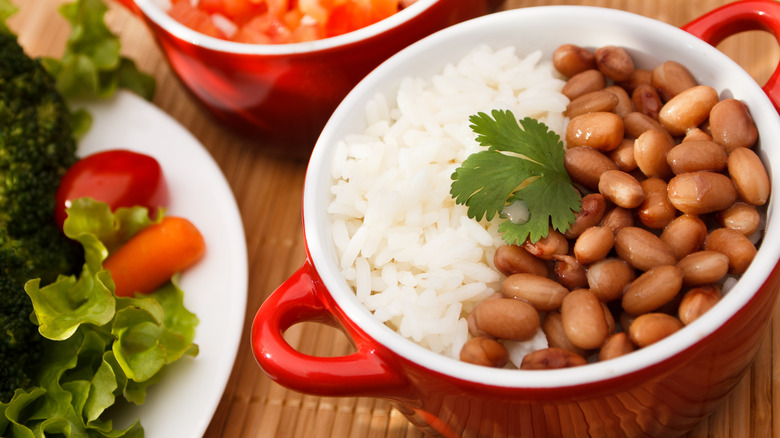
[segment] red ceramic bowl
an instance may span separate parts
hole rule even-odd
[[[119,0],[144,19],[175,72],[190,91],[220,119],[232,127],[255,137],[258,145],[297,158],[307,158],[322,128],[334,109],[356,83],[386,58],[413,42],[449,25],[496,10],[503,0],[420,0],[391,17],[368,27],[343,35],[313,42],[278,45],[258,45],[229,42],[203,35],[180,24],[167,15],[162,7],[164,0]]]
[[[305,393],[332,396],[371,396],[389,400],[415,424],[432,435],[447,436],[525,437],[640,436],[672,437],[682,435],[711,413],[743,377],[764,337],[778,293],[780,249],[780,219],[776,197],[769,201],[764,243],[746,273],[713,309],[680,331],[655,344],[619,358],[568,369],[533,371],[485,368],[461,362],[423,349],[377,321],[357,298],[340,273],[326,209],[330,198],[330,165],[337,140],[365,128],[361,110],[377,91],[394,93],[402,76],[428,77],[440,71],[447,62],[458,60],[477,44],[485,43],[499,47],[513,43],[521,55],[540,48],[548,59],[559,44],[573,42],[590,48],[613,44],[628,48],[641,68],[648,68],[668,59],[686,64],[700,83],[709,84],[723,95],[743,100],[748,105],[763,139],[756,149],[772,176],[780,170],[780,151],[773,145],[780,134],[778,72],[762,89],[746,72],[711,45],[730,35],[746,29],[768,29],[780,36],[780,2],[755,0],[728,5],[693,22],[681,29],[647,18],[615,10],[586,7],[558,6],[518,9],[479,18],[452,27],[416,43],[384,63],[355,88],[334,113],[316,145],[309,163],[303,201],[303,216],[308,257],[306,263],[268,298],[254,318],[251,336],[253,352],[262,370],[280,385]],[[326,321],[342,327],[357,347],[355,353],[341,357],[313,357],[294,350],[281,335],[288,327],[301,321]],[[780,190],[779,178],[773,178],[772,192]]]

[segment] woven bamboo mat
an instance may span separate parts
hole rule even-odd
[[[163,59],[150,34],[139,19],[117,4],[109,3],[111,7],[107,18],[111,26],[121,36],[123,53],[136,60],[139,66],[156,77],[159,88],[154,103],[188,128],[206,147],[221,167],[235,193],[246,228],[250,271],[249,292],[244,337],[230,380],[205,437],[312,438],[421,437],[421,433],[385,401],[366,398],[328,398],[307,396],[283,388],[269,380],[256,365],[249,348],[249,326],[256,310],[267,296],[302,264],[304,257],[299,207],[306,165],[263,153],[248,140],[236,137],[208,116],[185,91]],[[774,356],[774,351],[780,351],[780,322],[776,320],[749,372],[726,402],[710,417],[688,434],[688,438],[752,437],[757,438],[780,436],[780,385],[773,379],[780,369],[780,362]],[[538,0],[507,0],[505,9],[535,6],[569,4],[606,7],[626,10],[679,26],[727,2],[723,0],[590,0],[568,1]],[[16,0],[22,9],[12,20],[23,45],[34,55],[58,55],[68,31],[67,24],[56,14],[56,7],[64,0]],[[724,40],[719,48],[737,61],[760,83],[764,83],[777,65],[780,54],[775,40],[766,33],[750,32]],[[305,353],[324,356],[344,355],[351,348],[340,332],[328,327],[312,324],[299,324],[285,334],[289,342]]]

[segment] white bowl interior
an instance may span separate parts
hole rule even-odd
[[[626,374],[670,357],[686,349],[717,329],[752,297],[770,273],[780,257],[780,246],[764,244],[749,269],[718,305],[701,318],[682,330],[660,342],[623,357],[578,368],[575,372],[566,369],[541,372],[485,368],[464,363],[432,352],[404,338],[376,320],[358,300],[340,273],[326,209],[330,199],[330,165],[336,143],[348,134],[362,132],[366,122],[361,117],[366,104],[378,91],[393,97],[403,76],[429,77],[441,71],[446,63],[458,60],[479,44],[486,43],[497,49],[514,44],[520,57],[540,48],[549,60],[556,47],[567,42],[591,48],[607,45],[618,45],[627,48],[640,67],[649,68],[667,60],[675,60],[688,67],[700,83],[713,86],[725,97],[735,97],[747,103],[763,140],[780,137],[780,120],[774,107],[761,88],[743,69],[718,50],[680,29],[655,20],[617,10],[576,6],[546,6],[500,12],[453,26],[416,43],[391,58],[369,75],[345,98],[324,129],[313,151],[306,178],[303,209],[307,245],[317,270],[330,293],[349,318],[355,322],[370,336],[396,353],[432,370],[466,380],[508,387],[556,387],[588,383]],[[767,224],[764,241],[777,242],[780,229],[773,196],[768,205]],[[780,152],[767,150],[766,142],[763,150],[757,149],[771,176],[780,166]],[[779,182],[773,178],[772,189],[777,194]]]
[[[180,39],[190,42],[194,45],[218,51],[231,53],[275,55],[305,53],[318,51],[346,45],[369,38],[382,33],[416,17],[439,0],[419,0],[390,17],[374,24],[346,34],[325,39],[308,42],[288,44],[246,44],[228,41],[208,36],[195,31],[181,24],[169,16],[166,11],[170,5],[170,0],[133,0],[145,16]]]

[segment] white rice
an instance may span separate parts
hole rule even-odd
[[[520,58],[512,47],[496,50],[481,45],[457,63],[446,65],[440,73],[431,78],[405,77],[396,96],[377,95],[365,108],[367,129],[343,139],[338,145],[332,169],[332,199],[328,211],[332,219],[332,234],[344,275],[360,300],[378,319],[407,338],[436,352],[455,358],[469,336],[465,317],[476,304],[500,289],[501,275],[492,265],[493,253],[502,243],[497,223],[477,222],[467,217],[465,206],[456,205],[449,193],[452,173],[470,154],[482,150],[469,126],[469,116],[498,109],[511,110],[517,118],[532,117],[544,123],[559,135],[564,133],[566,120],[563,113],[569,101],[561,92],[564,82],[549,62],[541,60],[541,51]],[[518,364],[529,345],[507,343],[513,352],[512,361]],[[541,337],[537,336],[532,342],[538,350]]]

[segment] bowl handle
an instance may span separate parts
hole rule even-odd
[[[283,386],[300,392],[325,396],[397,395],[408,386],[406,379],[396,372],[388,359],[376,347],[376,342],[339,322],[319,291],[324,287],[311,263],[308,259],[296,272],[267,298],[257,312],[251,330],[251,346],[259,366],[270,378]],[[283,333],[295,323],[313,321],[338,326],[347,331],[357,350],[354,354],[337,357],[316,357],[297,352],[283,337]]]
[[[700,38],[711,45],[715,46],[728,37],[744,31],[761,30],[772,33],[780,45],[780,3],[774,0],[741,0],[720,7],[711,11],[683,26],[682,29]],[[780,65],[778,65],[774,72],[762,88],[780,113]]]

